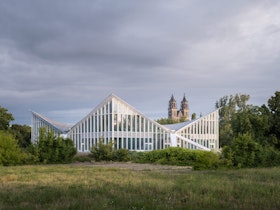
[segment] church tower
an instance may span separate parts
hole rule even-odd
[[[181,102],[181,106],[179,111],[177,108],[176,101],[172,93],[172,96],[170,100],[169,101],[168,114],[168,118],[180,122],[184,121],[188,121],[189,119],[189,110],[188,101],[186,99],[185,94]]]
[[[183,118],[184,116],[185,121],[188,121],[189,119],[189,112],[188,101],[186,100],[185,93],[182,102],[181,100],[181,104],[180,113],[181,111]]]
[[[176,119],[177,117],[177,108],[176,101],[172,93],[172,96],[170,100],[169,101],[168,114],[168,118],[172,119]]]

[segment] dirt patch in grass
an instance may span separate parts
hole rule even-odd
[[[188,172],[192,170],[192,167],[190,166],[172,166],[168,165],[150,164],[145,164],[126,162],[75,162],[77,163],[72,163],[73,166],[77,165],[78,166],[100,167],[112,168],[127,169],[138,171],[149,171],[147,170],[156,171],[161,171],[170,172],[174,171],[179,172]]]

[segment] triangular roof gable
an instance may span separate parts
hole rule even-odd
[[[220,110],[218,109],[214,111],[197,119],[189,121],[178,123],[173,124],[169,124],[163,125],[167,128],[171,130],[176,130],[174,131],[178,132],[183,129],[184,129],[189,126],[201,120],[211,114],[215,112],[217,112]]]
[[[47,124],[52,127],[56,130],[61,132],[64,133],[69,131],[72,126],[72,125],[64,123],[61,123],[50,119],[43,115],[33,111],[31,111],[33,115],[37,116],[39,118]]]
[[[139,111],[134,107],[126,102],[126,101],[123,100],[117,96],[113,94],[112,94],[116,100],[117,100],[124,104],[128,107],[134,112],[140,115],[149,121],[166,130],[170,130],[169,129],[153,120],[149,118]]]
[[[176,129],[176,132],[179,132],[189,126],[205,118],[209,115],[213,114],[214,112],[218,112],[219,110],[220,109],[216,109],[216,110],[210,113],[208,113],[208,114],[201,117],[197,119],[190,121],[188,121],[184,126],[184,123],[181,124],[181,123],[179,124],[183,125],[179,127]]]
[[[148,120],[153,123],[162,128],[166,130],[170,130],[169,129],[160,124],[153,120],[147,117],[142,113],[135,108],[119,97],[112,93],[106,98],[97,106],[89,113],[77,123],[72,127],[74,127],[79,124],[85,120],[90,116],[96,112],[101,108],[107,104],[110,101],[116,100],[120,102],[126,106],[134,112],[140,115]]]

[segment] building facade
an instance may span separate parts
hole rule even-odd
[[[175,99],[173,95],[172,94],[170,101],[169,99],[168,114],[168,118],[177,121],[188,121],[189,119],[189,110],[188,101],[186,99],[185,94],[181,102],[181,105],[179,111],[177,108],[177,104]]]
[[[100,104],[87,115],[74,125],[69,125],[56,122],[45,117],[35,112],[32,112],[32,142],[35,142],[38,138],[40,127],[46,127],[50,130],[54,131],[56,135],[65,135],[73,140],[78,152],[89,152],[92,146],[96,145],[99,140],[103,139],[105,143],[113,141],[116,149],[122,148],[134,151],[148,151],[162,149],[172,146],[176,146],[190,149],[213,150],[219,149],[219,134],[218,109],[207,115],[193,121],[189,121],[181,123],[169,125],[162,125],[147,117],[126,102],[115,95],[111,94]]]

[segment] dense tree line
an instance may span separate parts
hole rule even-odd
[[[220,144],[224,157],[228,162],[226,164],[239,167],[250,167],[263,166],[280,165],[280,92],[276,91],[274,96],[269,99],[267,105],[262,105],[261,107],[248,104],[249,99],[249,95],[240,94],[225,96],[216,102],[216,108],[220,108]]]
[[[219,112],[220,114],[220,147],[231,145],[234,138],[241,134],[250,134],[256,142],[263,144],[269,144],[279,149],[280,149],[280,143],[279,145],[280,135],[280,92],[277,91],[268,101],[268,105],[263,105],[260,107],[249,104],[247,104],[249,99],[249,95],[240,94],[225,96],[216,102],[216,108],[220,108]]]
[[[13,138],[15,138],[17,142],[21,148],[27,148],[31,143],[31,127],[26,125],[24,125],[14,124],[10,125],[14,118],[12,114],[7,111],[9,110],[0,106],[0,131],[5,131],[3,132],[11,134]]]

